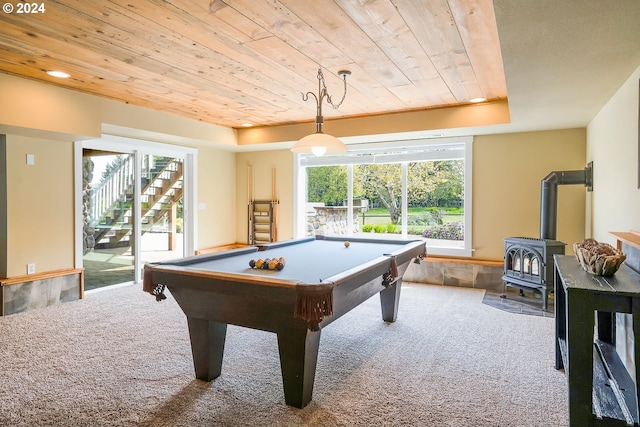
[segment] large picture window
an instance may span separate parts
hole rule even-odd
[[[348,153],[329,156],[298,155],[296,159],[297,187],[296,237],[320,234],[380,238],[425,239],[431,254],[446,255],[471,256],[471,137],[430,140],[397,141],[383,144],[352,144]]]

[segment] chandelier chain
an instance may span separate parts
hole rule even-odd
[[[343,95],[339,103],[335,104],[332,102],[332,98],[327,89],[325,80],[321,68],[318,71],[318,79],[321,81],[324,94],[326,95],[327,101],[334,109],[338,109],[344,101],[346,97],[347,87],[346,78],[347,74],[342,74],[343,79],[344,87]]]

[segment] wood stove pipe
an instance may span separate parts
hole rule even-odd
[[[540,239],[556,240],[557,218],[557,185],[563,185],[584,184],[589,192],[593,190],[593,162],[589,162],[587,166],[584,170],[568,171],[554,171],[548,174],[541,182],[541,203],[540,226]]]

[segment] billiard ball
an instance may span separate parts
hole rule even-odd
[[[256,261],[252,259],[252,260],[249,261],[249,264],[250,268],[255,268],[256,264]]]
[[[350,245],[350,242],[349,241],[345,241],[344,244],[344,245],[347,249]]]

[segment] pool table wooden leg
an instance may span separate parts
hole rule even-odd
[[[380,296],[382,315],[384,321],[389,322],[395,322],[397,317],[400,298],[401,284],[401,279],[398,279],[394,284],[385,289],[380,292]]]
[[[196,378],[206,381],[210,381],[220,376],[222,364],[226,336],[227,324],[201,319],[191,318],[187,317],[190,337]]]
[[[310,331],[305,327],[285,330],[277,333],[284,392],[286,405],[303,408],[311,401],[315,377],[320,337],[320,331]]]

